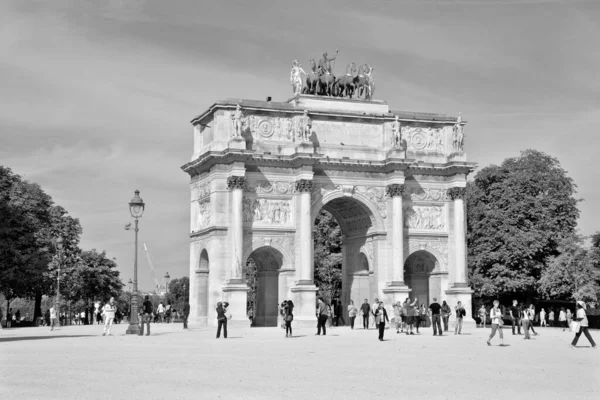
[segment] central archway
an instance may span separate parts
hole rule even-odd
[[[275,248],[268,246],[264,246],[253,251],[249,256],[246,264],[247,268],[256,268],[251,272],[246,270],[246,276],[252,279],[253,283],[249,284],[251,293],[249,297],[254,299],[254,303],[249,305],[253,312],[253,326],[260,327],[272,327],[277,326],[279,313],[279,286],[280,270],[283,263],[283,255]]]
[[[339,232],[341,243],[341,287],[337,287],[335,292],[330,294],[318,293],[330,301],[338,297],[336,315],[342,315],[343,319],[339,323],[348,322],[347,307],[351,300],[360,305],[363,299],[371,297],[371,287],[374,287],[373,276],[373,244],[369,235],[378,229],[377,219],[369,205],[353,196],[333,195],[325,199],[326,201],[317,212],[321,210],[327,211],[339,225]],[[315,281],[318,286],[317,266],[319,262],[318,255],[315,255]]]
[[[420,250],[410,255],[406,260],[404,266],[404,276],[405,282],[411,289],[411,297],[418,299],[419,304],[429,304],[434,297],[439,297],[440,290],[436,287],[436,283],[432,277],[432,274],[438,265],[436,257],[430,253],[424,250]]]

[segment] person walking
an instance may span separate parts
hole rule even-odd
[[[526,306],[521,312],[521,321],[524,332],[525,338],[524,336],[524,340],[530,340],[531,338],[529,334],[529,327],[530,321],[529,314],[529,310]]]
[[[158,307],[157,310],[158,319],[158,323],[163,323],[164,321],[164,314],[165,310],[164,306],[162,302],[160,302]]]
[[[461,301],[457,301],[457,305],[455,308],[456,315],[455,336],[456,334],[460,335],[462,329],[464,316],[466,316],[466,311],[462,305]]]
[[[560,309],[559,316],[559,325],[562,327],[564,332],[567,327],[567,318],[565,309],[564,307]]]
[[[438,329],[439,331],[439,336],[442,336],[442,330],[440,318],[441,307],[439,303],[437,303],[437,298],[433,298],[433,303],[431,303],[429,307],[431,315],[431,319],[433,330],[433,334],[435,337],[438,333]]]
[[[371,309],[371,308],[368,302],[368,299],[365,299],[363,304],[361,305],[361,309],[363,321],[363,329],[367,330],[369,325],[369,317]]]
[[[379,332],[379,340],[384,342],[384,338],[385,324],[387,320],[389,323],[389,317],[388,319],[387,311],[385,310],[383,302],[380,302],[375,312],[375,322],[378,328]]]
[[[54,305],[53,305],[50,310],[50,323],[51,331],[55,330],[54,329],[54,325],[56,324],[57,315],[56,310]]]
[[[401,305],[400,310],[400,316],[401,322],[400,333],[404,333],[405,328],[406,328],[406,332],[408,332],[407,325],[406,327],[407,313],[407,306],[409,301],[408,297]]]
[[[114,297],[111,297],[108,303],[105,304],[103,308],[104,320],[105,321],[103,335],[104,336],[106,335],[111,336],[110,332],[113,322],[115,318],[116,310],[116,306]]]
[[[288,337],[292,337],[292,328],[291,324],[293,320],[293,313],[294,305],[292,301],[293,300],[287,300],[287,302],[284,308],[284,315],[286,331],[286,338]]]
[[[520,319],[521,311],[517,300],[513,300],[513,304],[509,311],[512,321],[512,334],[515,335],[515,326],[517,329],[517,331],[520,336],[521,332],[521,328]]]
[[[183,309],[183,329],[188,329],[188,321],[190,310],[190,306],[189,301],[186,297],[185,303]]]
[[[421,310],[423,306],[422,303],[420,307],[418,304],[415,308],[415,321],[416,333],[419,334],[419,328],[421,324],[422,321]]]
[[[46,326],[50,326],[51,320],[51,314],[49,308],[44,315],[45,324]]]
[[[442,318],[444,330],[446,333],[448,330],[448,324],[449,318],[451,314],[451,309],[450,307],[445,300],[444,300],[442,304],[442,308],[441,310],[442,314]]]
[[[566,322],[567,320],[566,326],[569,327],[571,326],[571,323],[573,319],[573,315],[570,309],[568,307],[566,310]]]
[[[579,329],[576,328],[576,334],[571,344],[571,348],[575,348],[580,336],[583,333],[591,344],[593,349],[597,349],[597,346],[589,332],[589,325],[588,320],[586,314],[586,306],[585,302],[581,301],[577,301],[577,308],[575,318],[579,325]]]
[[[548,316],[548,323],[550,327],[554,327],[555,317],[555,316],[553,308],[548,309],[550,310]]]
[[[482,304],[479,310],[480,326],[484,328],[485,328],[487,314],[485,306]]]
[[[354,327],[356,316],[358,311],[352,300],[350,300],[350,304],[348,306],[348,312],[350,321],[351,329],[354,329]]]
[[[378,307],[379,302],[378,298],[375,298],[373,303],[373,307],[371,309],[371,313],[373,317],[372,323],[373,321],[373,327],[377,328],[377,326],[375,320],[375,312]]]
[[[417,300],[416,298],[412,303],[407,303],[406,308],[406,335],[414,335],[413,330],[413,326],[415,322],[415,313],[418,313],[418,309]],[[417,307],[417,311],[415,311],[415,307]]]
[[[345,326],[345,320],[343,314],[343,308],[342,303],[339,298],[338,300],[337,298],[336,305],[335,313],[336,315],[336,326],[340,326],[340,320],[342,326]]]
[[[531,303],[527,310],[529,314],[528,315],[530,321],[529,323],[529,327],[535,336],[539,335],[538,334],[535,330],[533,324],[534,326],[535,316],[535,306],[532,304]]]
[[[320,335],[322,329],[324,337],[326,334],[326,324],[329,316],[328,313],[328,308],[324,301],[322,297],[319,297],[318,300],[317,311],[316,313],[318,325],[317,324],[318,331],[316,335]]]
[[[491,340],[495,335],[498,330],[501,341],[501,345],[499,346],[504,346],[502,329],[503,323],[502,316],[502,312],[499,308],[499,301],[494,299],[493,303],[493,307],[490,311],[491,325],[491,332],[486,345],[491,346]]]
[[[154,311],[153,305],[149,298],[149,295],[145,295],[145,299],[139,312],[141,314],[140,323],[141,324],[140,331],[140,336],[144,336],[144,325],[146,325],[147,331],[146,336],[150,336],[150,323],[153,317],[153,309]]]
[[[540,315],[540,327],[547,327],[546,320],[546,313],[544,309],[545,308],[541,308]]]
[[[402,306],[399,300],[393,306],[394,324],[396,328],[396,334],[400,333],[399,330],[402,325],[401,318],[401,310]]]
[[[216,311],[217,315],[218,327],[216,335],[216,338],[219,339],[221,334],[221,330],[223,329],[223,336],[226,340],[227,336],[227,322],[226,309],[221,301],[217,303]]]

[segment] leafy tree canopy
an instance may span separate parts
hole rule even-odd
[[[339,225],[333,216],[325,210],[321,210],[315,221],[314,248],[315,283],[319,290],[319,296],[324,297],[325,301],[330,303],[332,299],[340,296],[342,284],[342,264],[341,241],[341,230]]]
[[[536,150],[526,150],[518,157],[506,159],[500,166],[491,165],[481,170],[467,186],[467,235],[469,272],[472,285],[483,295],[493,296],[534,290],[549,258],[559,255],[559,243],[574,232],[579,214],[577,207],[578,200],[573,197],[577,187],[557,159]]]

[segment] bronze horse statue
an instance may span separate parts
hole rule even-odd
[[[374,89],[374,82],[372,76],[372,72],[373,68],[366,64],[359,66],[358,74],[356,82],[357,92],[357,97],[360,98],[362,97],[366,100],[371,100],[373,95]]]
[[[356,75],[356,64],[353,62],[347,66],[346,70],[346,74],[338,78],[335,83],[334,88],[334,95],[338,97],[352,98],[356,88],[355,82],[357,77]]]
[[[316,92],[315,94],[323,96],[333,96],[334,85],[336,80],[335,75],[323,70],[322,68],[318,68],[319,78],[317,84]]]
[[[310,59],[309,63],[311,71],[306,76],[306,84],[304,87],[302,92],[305,94],[309,94],[313,95],[317,94],[317,90],[319,79],[317,72],[317,67],[314,59]]]

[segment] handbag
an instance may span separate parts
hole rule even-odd
[[[230,312],[226,312],[225,315],[227,320],[231,320],[232,318],[232,314]]]
[[[289,322],[293,321],[293,316],[294,315],[290,314],[285,317],[285,321]]]
[[[570,330],[573,332],[578,333],[579,331],[581,326],[579,321],[572,321],[570,326]]]

